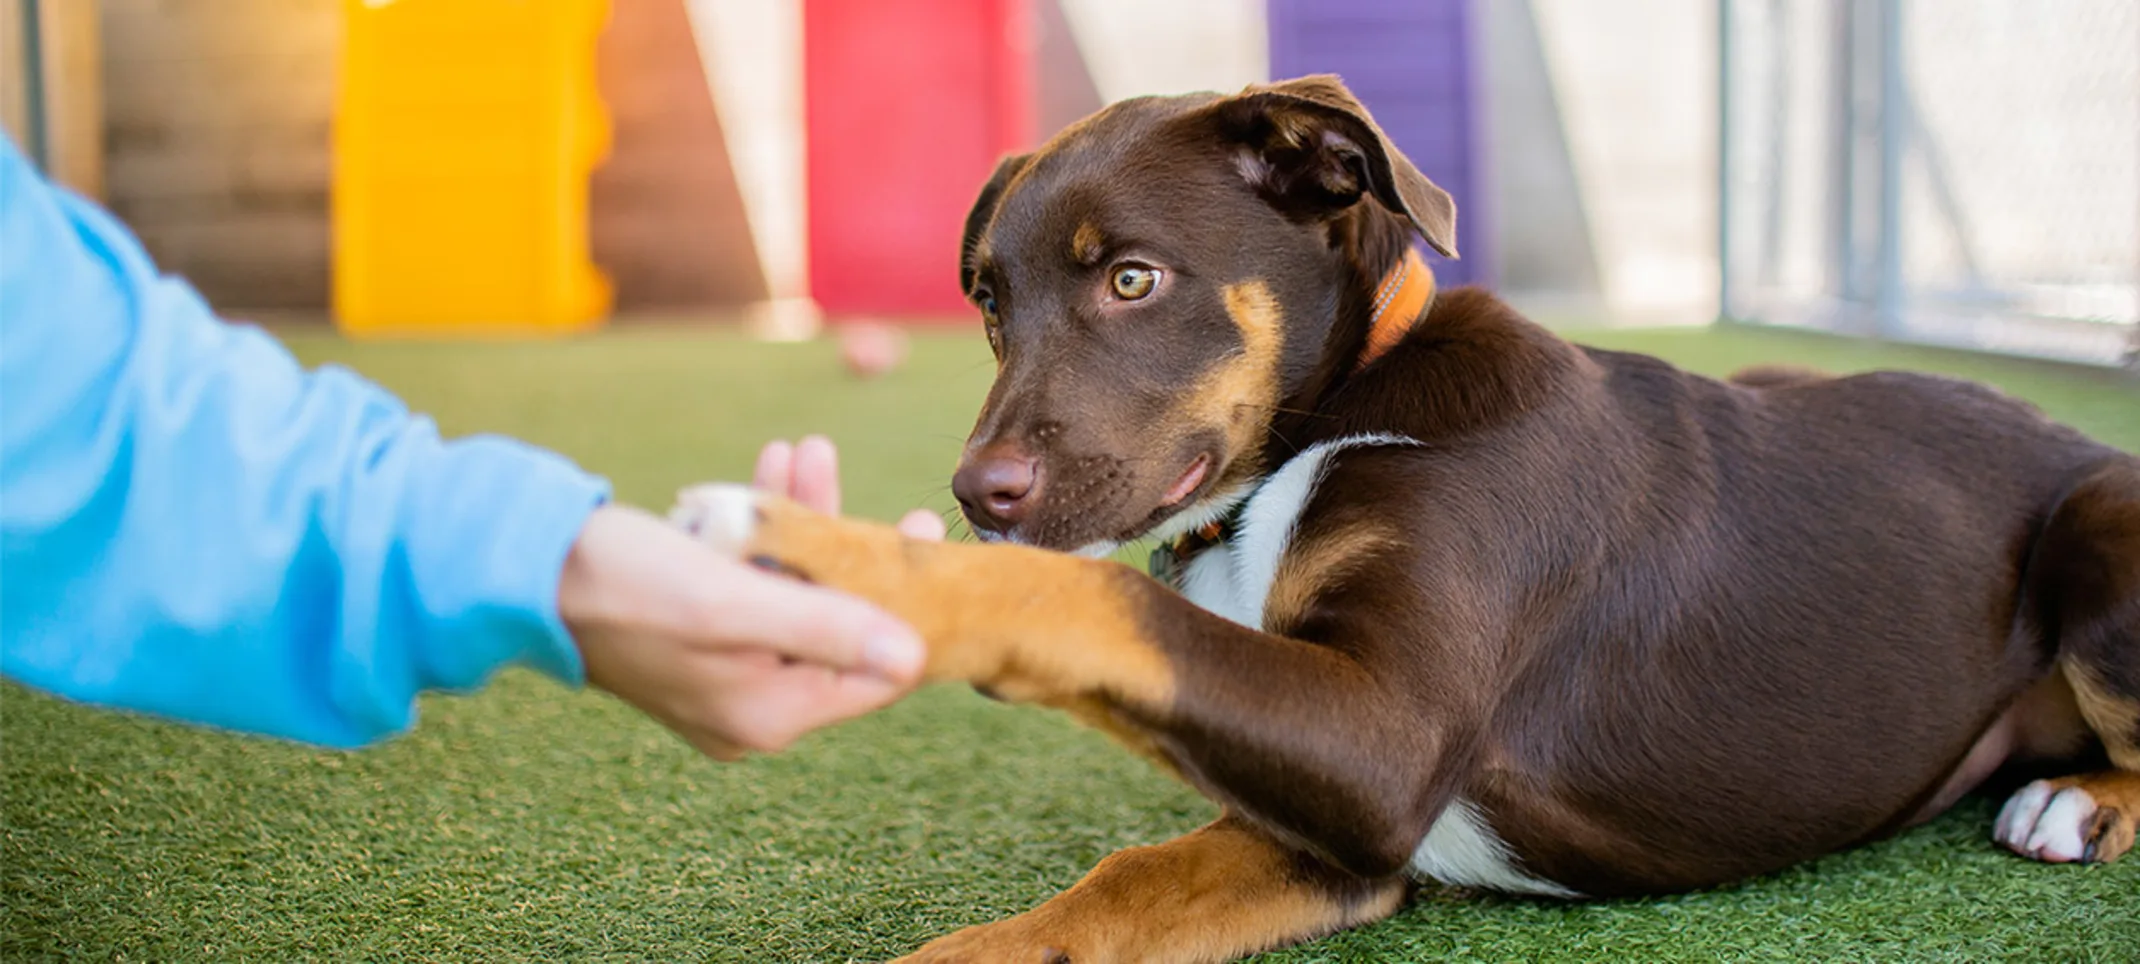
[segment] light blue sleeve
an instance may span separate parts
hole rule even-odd
[[[161,276],[127,229],[91,204],[47,184],[6,137],[0,135],[0,674],[71,699],[333,746],[358,746],[410,727],[419,691],[472,689],[505,664],[525,664],[575,686],[583,679],[578,653],[556,614],[557,578],[576,533],[609,487],[560,457],[510,440],[482,436],[449,442],[382,389],[333,366],[307,374],[276,341],[256,329],[222,323],[185,283]]]

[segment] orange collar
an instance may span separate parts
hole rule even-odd
[[[1363,368],[1393,347],[1406,335],[1432,299],[1435,289],[1434,276],[1416,249],[1408,247],[1405,255],[1383,278],[1377,287],[1367,343],[1355,367],[1355,371]]]

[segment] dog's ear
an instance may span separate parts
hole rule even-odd
[[[1034,156],[1028,153],[1003,157],[982,189],[965,219],[962,237],[959,272],[960,289],[962,293],[972,293],[976,277],[977,266],[975,262],[976,246],[994,213],[1006,187]]]
[[[1238,148],[1237,163],[1244,176],[1273,203],[1297,212],[1334,214],[1356,203],[1365,194],[1372,194],[1385,208],[1407,219],[1434,250],[1448,257],[1457,258],[1455,239],[1456,210],[1451,196],[1424,176],[1387,138],[1365,107],[1335,75],[1315,75],[1267,85],[1253,85],[1215,105],[1222,131]]]

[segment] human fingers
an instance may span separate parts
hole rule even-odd
[[[795,446],[792,481],[789,496],[803,505],[823,514],[839,515],[841,506],[837,451],[832,442],[823,436],[813,435],[804,438]]]

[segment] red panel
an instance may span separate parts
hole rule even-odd
[[[1030,146],[1034,124],[1032,0],[804,0],[809,245],[812,294],[829,315],[870,315],[967,320],[970,314],[956,285],[958,244],[964,214],[1001,155]]]

